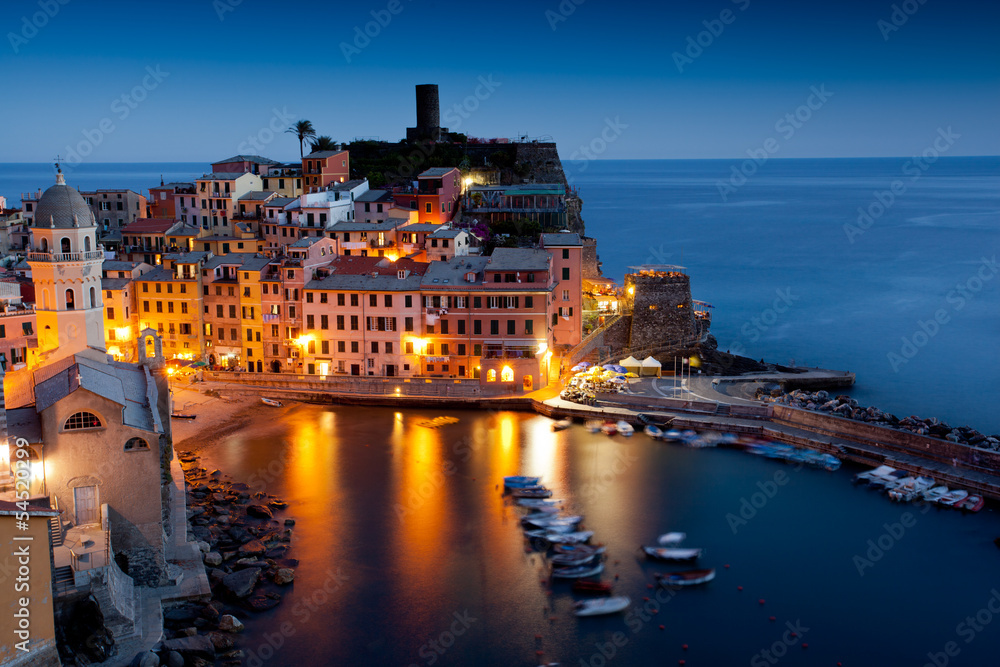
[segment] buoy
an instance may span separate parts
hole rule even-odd
[[[682,647],[683,650],[688,650],[688,646],[687,644],[683,644]]]
[[[738,591],[742,591],[743,589],[743,587],[741,586],[739,586],[737,587]]]
[[[770,616],[769,619],[769,621],[773,622],[776,621],[776,617],[774,616]]]
[[[643,601],[649,601],[649,597],[643,597]]]
[[[760,605],[764,605],[765,604],[765,600],[763,599],[759,599],[758,601]]]
[[[802,646],[803,649],[807,649],[809,645],[807,644],[809,643],[803,643]]]

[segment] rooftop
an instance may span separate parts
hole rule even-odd
[[[303,159],[323,159],[343,153],[347,153],[347,150],[339,150],[335,151],[318,151],[305,155]]]
[[[328,231],[335,232],[370,231],[372,232],[389,231],[404,226],[408,221],[408,219],[398,218],[389,218],[383,221],[379,222],[340,221],[333,224]],[[410,227],[405,227],[408,232]]]
[[[269,207],[284,207],[294,202],[298,201],[298,197],[276,197],[268,201],[266,205]]]
[[[205,174],[197,179],[199,181],[228,180],[236,180],[245,176],[254,175],[247,172],[238,173],[234,172],[213,172],[210,174]]]
[[[128,234],[151,233],[164,233],[177,224],[176,220],[163,218],[139,218],[125,226],[122,231]]]
[[[430,168],[419,174],[417,178],[440,178],[452,172],[457,170],[457,167],[440,167],[436,168]]]
[[[433,232],[441,228],[447,226],[443,223],[414,223],[416,224],[407,225],[404,231],[411,232]]]
[[[392,194],[389,190],[373,189],[375,190],[370,190],[358,196],[355,200],[357,202],[392,202],[393,198]]]
[[[431,234],[429,234],[427,238],[447,238],[451,239],[455,238],[461,234],[466,232],[464,230],[452,229],[448,229],[444,228],[438,230]]]
[[[447,261],[440,261],[431,263],[424,274],[423,287],[432,286],[436,287],[448,285],[465,286],[482,282],[484,268],[487,266],[487,258],[478,256],[470,256],[466,257],[457,257]],[[476,273],[476,280],[470,283],[464,277],[472,272]]]
[[[557,233],[546,233],[541,235],[541,244],[545,247],[583,246],[579,234],[570,232],[559,232]]]
[[[240,201],[247,200],[261,201],[266,200],[277,194],[272,191],[250,191],[239,198]]]
[[[279,165],[280,163],[271,159],[254,155],[238,155],[226,159],[214,162],[211,164],[220,164],[246,162],[268,165]]]
[[[496,248],[490,257],[486,269],[496,271],[513,271],[548,270],[551,257],[545,250],[534,248],[527,249],[523,248]]]

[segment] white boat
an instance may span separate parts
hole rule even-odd
[[[563,503],[562,499],[527,498],[518,498],[515,503],[519,506],[529,508],[536,508],[553,507]]]
[[[922,499],[927,502],[936,502],[946,494],[948,493],[949,489],[945,486],[938,486],[925,491],[922,495]]]
[[[606,421],[601,425],[601,430],[605,435],[612,436],[617,433],[617,428],[614,422],[610,421]]]
[[[702,553],[702,549],[694,548],[687,549],[671,548],[661,548],[648,546],[641,547],[648,557],[660,560],[678,562],[695,560],[700,557]]]
[[[856,474],[853,479],[854,482],[863,483],[868,483],[875,479],[884,479],[896,470],[890,466],[882,465],[876,468]]]
[[[908,501],[916,497],[918,490],[918,482],[921,478],[911,476],[906,478],[897,486],[889,491],[888,494],[891,499],[897,501]],[[921,492],[930,486],[919,489]]]
[[[906,471],[896,470],[883,477],[870,479],[870,485],[874,488],[882,490],[890,490],[897,487],[909,476]]]
[[[551,427],[553,431],[557,431],[564,430],[568,428],[572,425],[572,420],[568,418],[565,418],[552,423]]]
[[[628,437],[632,436],[634,432],[634,427],[626,421],[620,419],[616,424],[616,428],[619,434],[623,436]]]
[[[938,503],[944,506],[952,507],[965,500],[969,495],[968,491],[959,489],[948,492],[939,499]]]
[[[276,400],[267,398],[261,397],[261,402],[266,405],[273,407],[282,407],[282,403]]]
[[[532,527],[542,529],[548,529],[557,532],[572,532],[574,526],[581,522],[583,516],[570,516],[572,517],[561,518],[557,517],[526,520],[523,523]]]
[[[593,535],[595,531],[580,531],[564,533],[556,533],[542,529],[540,537],[554,544],[575,544],[587,542]]]
[[[660,585],[666,587],[684,587],[697,585],[711,581],[715,578],[716,570],[712,569],[683,571],[654,575]]]
[[[572,567],[581,566],[588,563],[600,555],[592,552],[583,552],[575,554],[571,553],[567,554],[555,554],[549,559],[553,565],[561,567]]]
[[[663,438],[668,441],[679,441],[683,439],[683,433],[680,431],[675,429],[671,429],[664,432]]]
[[[602,421],[594,419],[595,420],[589,420],[585,422],[585,426],[588,431],[592,433],[596,433],[600,432],[603,425]]]
[[[554,578],[582,578],[596,575],[603,571],[604,567],[602,562],[592,566],[582,566],[570,568],[553,568],[551,575]]]
[[[597,598],[589,600],[585,600],[577,602],[574,607],[574,614],[578,616],[592,616],[616,613],[624,610],[630,606],[632,600],[627,596],[614,596],[606,598]]]
[[[662,439],[663,437],[663,431],[658,427],[651,424],[644,427],[644,433],[651,438],[655,440]]]
[[[680,532],[670,532],[660,536],[657,543],[661,546],[675,546],[681,543],[686,537],[686,533]]]

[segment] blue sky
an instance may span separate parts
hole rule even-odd
[[[612,3],[595,0],[482,3],[404,0],[346,3],[281,3],[247,0],[144,2],[61,0],[5,0],[1,19],[0,68],[3,86],[1,162],[41,162],[79,148],[93,162],[209,161],[239,152],[258,152],[277,159],[298,158],[295,138],[270,131],[290,118],[311,120],[319,132],[342,142],[357,137],[401,138],[415,120],[413,85],[439,83],[444,124],[476,136],[553,137],[563,158],[734,158],[762,148],[770,138],[774,157],[906,156],[920,153],[931,144],[938,128],[950,127],[962,137],[949,155],[1000,155],[1000,137],[995,118],[1000,105],[1000,40],[994,39],[1000,8],[971,0],[813,3],[752,0],[701,2]],[[375,37],[355,41],[366,26]],[[829,93],[811,99],[813,88]]]

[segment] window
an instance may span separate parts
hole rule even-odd
[[[429,324],[428,323],[425,327],[425,333],[430,334],[435,334],[436,330],[435,325]]]
[[[525,296],[525,308],[529,309],[533,308],[533,297],[531,296]]]
[[[441,345],[441,352],[442,356],[449,356],[449,344],[445,343]]]
[[[562,270],[561,274],[562,276],[562,280],[569,280],[570,278],[570,269],[567,267],[563,267]]]
[[[108,307],[107,310],[107,318],[111,320],[115,318],[114,312],[114,308],[112,307]],[[2,335],[2,328],[0,328],[0,337],[4,337]]]
[[[515,328],[516,324],[516,320],[507,320],[507,335],[514,335],[516,332]]]
[[[409,332],[413,332],[413,317],[405,317],[404,320],[404,331]]]
[[[414,347],[412,342],[405,342],[404,345],[404,353],[407,354],[413,354],[414,350]]]
[[[435,368],[433,364],[427,364],[426,369],[429,372],[434,372]],[[430,206],[428,203],[428,207]]]
[[[501,281],[501,274],[499,273],[494,273],[493,276],[493,282],[496,283],[500,283]]]
[[[324,304],[328,303],[328,294],[324,292],[320,294],[320,303]],[[275,289],[277,289],[277,286],[275,286]],[[325,248],[324,250],[323,248],[324,252],[325,254]]]
[[[569,259],[569,249],[562,249],[562,259]]]
[[[487,382],[495,382],[496,380],[497,374],[495,369],[489,369],[487,372]]]
[[[457,354],[460,356],[464,356],[466,353],[466,344],[458,344],[457,348]]]
[[[490,320],[490,335],[499,335],[499,320]]]
[[[99,418],[91,412],[78,412],[70,416],[66,421],[62,430],[77,430],[95,428],[100,428],[103,426]]]
[[[392,307],[392,295],[385,295],[384,298],[384,304],[386,308],[388,308]]]
[[[481,327],[482,321],[480,320],[473,320],[473,331],[474,335],[481,335],[482,331],[482,325]]]
[[[337,305],[340,306],[345,306],[345,295],[342,293],[338,294],[337,295]]]
[[[351,353],[355,354],[359,353],[359,342],[357,341],[351,341]]]
[[[481,308],[482,306],[482,299],[480,296],[477,296],[473,297],[473,307],[477,309]]]
[[[216,317],[220,319],[224,317],[224,306],[220,304],[216,306]]]
[[[570,294],[569,290],[562,290],[562,300],[565,301],[569,301],[570,299]]]
[[[311,292],[307,292],[306,295],[306,302],[309,303],[313,303],[313,293]]]
[[[149,301],[143,301],[143,311],[148,313],[150,310],[149,305]]]
[[[457,320],[457,333],[461,335],[466,333],[466,324],[465,320]]]
[[[346,345],[345,341],[338,341],[337,344],[337,351],[340,353],[345,353],[346,349]]]
[[[126,442],[124,446],[124,451],[128,452],[133,451],[149,451],[149,444],[144,439],[137,437],[133,437]]]
[[[359,295],[357,294],[351,294],[350,297],[350,303],[351,307],[358,307],[359,303]]]
[[[473,349],[473,355],[476,356],[481,356],[482,346],[481,344],[474,344]]]
[[[432,213],[432,203],[428,202],[427,204],[426,202],[426,213]]]
[[[350,322],[351,326],[351,330],[356,331],[359,329],[359,320],[358,316],[352,315]]]
[[[529,319],[528,318],[525,322],[525,334],[533,334],[533,320]]]
[[[372,341],[371,344],[371,352],[374,353],[378,353],[378,342],[376,341]]]
[[[342,315],[336,315],[336,326],[337,330],[345,330],[345,317]]]
[[[444,334],[448,334],[449,332],[449,324],[447,320],[442,320],[441,323],[441,333]]]
[[[404,305],[407,309],[412,307],[412,295],[405,295],[404,300]]]
[[[505,366],[501,372],[501,382],[513,382],[514,378],[513,370],[509,366]]]
[[[320,328],[326,331],[329,327],[329,320],[328,315],[323,314],[325,315],[321,315],[320,322]]]
[[[315,322],[314,315],[310,314],[306,316],[306,329],[315,329]]]
[[[321,353],[325,355],[329,354],[330,350],[329,341],[325,340],[321,342]]]
[[[156,301],[156,311],[157,313],[161,313],[163,312],[162,301]]]
[[[393,352],[393,343],[391,342],[385,342],[385,353],[390,354],[394,353]]]

